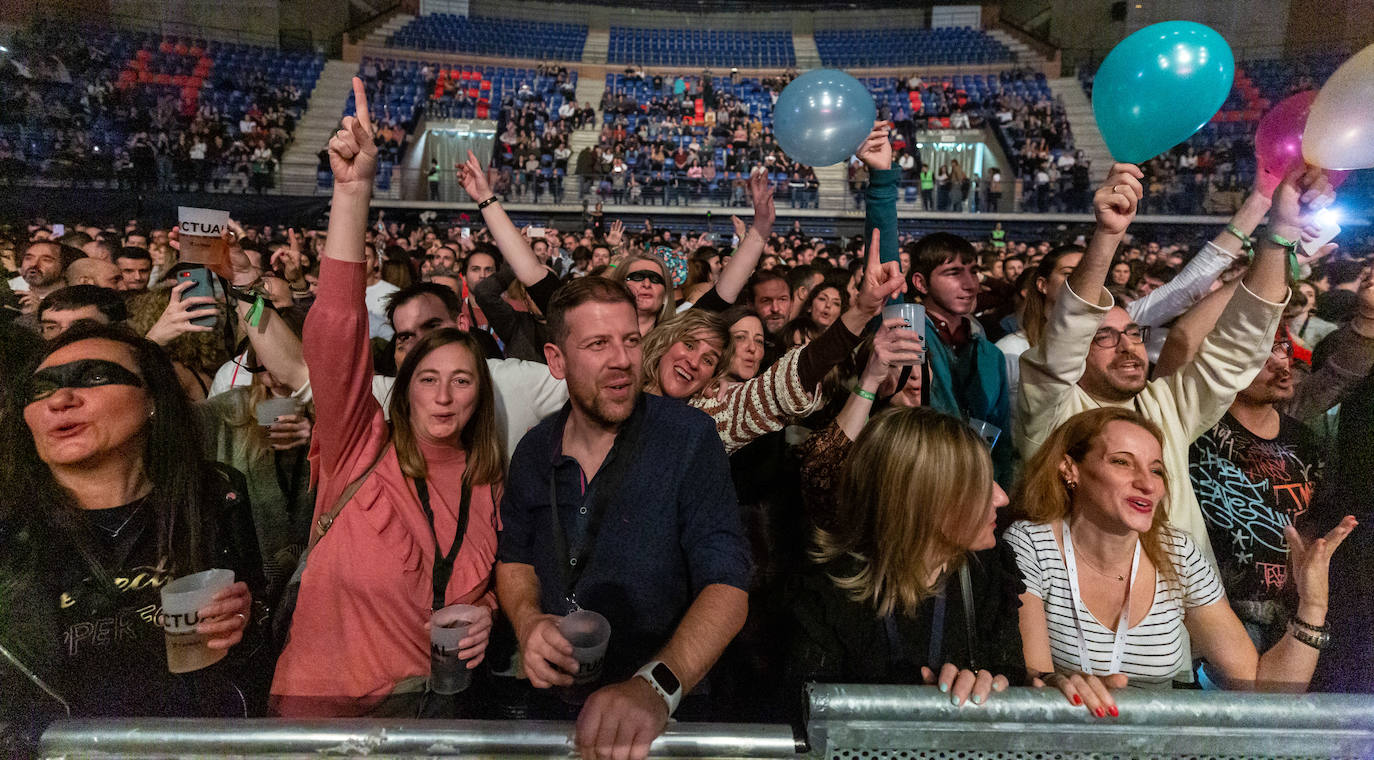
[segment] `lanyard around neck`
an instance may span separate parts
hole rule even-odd
[[[427,484],[425,478],[414,478],[413,481],[434,542],[434,565],[432,574],[433,610],[438,610],[445,606],[447,586],[451,577],[457,555],[464,541],[469,518],[471,488],[465,477],[462,486],[459,513],[455,530],[455,534],[448,553],[441,553],[434,522],[434,513],[431,506]]]
[[[1077,636],[1078,653],[1082,672],[1092,674],[1093,670],[1088,652],[1080,614],[1080,607],[1086,612],[1086,604],[1082,601],[1075,557],[1068,518],[1062,522],[1063,536],[1064,558],[1069,580],[1073,604],[1072,610]],[[1107,672],[1099,675],[1109,675],[1119,673],[1124,652],[1131,607],[1131,596],[1134,579],[1138,569],[1141,552],[1140,542],[1137,538],[1130,573],[1127,580],[1126,599],[1118,620],[1110,665]]]

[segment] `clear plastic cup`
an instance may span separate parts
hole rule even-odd
[[[925,325],[926,317],[925,308],[922,304],[901,303],[887,305],[883,308],[882,317],[883,322],[891,319],[898,318],[902,319],[907,323],[908,328],[917,332],[923,351],[925,347]]]
[[[605,617],[589,610],[578,610],[562,618],[558,624],[559,631],[573,647],[573,656],[578,662],[578,670],[574,675],[574,685],[562,690],[562,698],[567,702],[579,704],[585,701],[601,680],[605,657],[611,633],[611,626]]]
[[[258,424],[265,427],[274,424],[276,417],[297,414],[301,408],[298,399],[289,396],[278,398],[267,398],[258,403],[255,409],[255,413]]]
[[[173,673],[187,673],[207,667],[219,661],[227,654],[227,650],[212,650],[205,645],[209,637],[196,633],[196,626],[200,622],[199,610],[211,603],[215,594],[235,582],[234,571],[225,569],[212,569],[175,579],[161,588],[162,608],[157,618],[164,630],[169,671]]]
[[[462,692],[471,684],[472,672],[467,666],[467,661],[459,658],[459,642],[466,636],[470,626],[482,615],[486,614],[485,609],[469,605],[452,605],[433,612],[431,618],[431,670],[428,688],[436,694],[449,695]]]

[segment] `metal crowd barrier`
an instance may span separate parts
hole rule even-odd
[[[1119,718],[1094,719],[1083,707],[1072,706],[1057,692],[1017,688],[995,696],[982,706],[952,707],[949,698],[935,689],[868,685],[812,685],[807,732],[812,757],[830,760],[924,760],[928,758],[994,758],[998,760],[1077,760],[1081,758],[1114,758],[1132,760],[1184,757],[1196,760],[1255,758],[1374,758],[1374,697],[1327,694],[1266,694],[1183,691],[1152,692],[1132,689],[1113,694],[1120,709]]]
[[[1144,760],[1184,757],[1199,760],[1346,758],[1374,758],[1374,697],[1323,694],[1291,695],[1175,691],[1155,693],[1131,690],[1116,695],[1121,717],[1096,720],[1084,708],[1070,706],[1058,693],[1014,688],[981,706],[952,707],[947,696],[934,689],[893,686],[812,685],[804,742],[787,725],[674,723],[652,746],[653,758],[784,758],[824,760],[973,760],[1075,760],[1093,758]],[[276,720],[66,720],[53,723],[42,735],[38,758],[408,757],[572,758],[576,754],[571,723],[527,721]]]

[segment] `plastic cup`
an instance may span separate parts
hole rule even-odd
[[[224,210],[206,209],[191,207],[178,207],[180,251],[180,261],[200,264],[217,270],[220,264],[228,265],[228,246],[223,236],[228,227],[229,212]]]
[[[225,569],[212,569],[175,579],[160,589],[162,607],[157,619],[164,629],[169,671],[173,673],[187,673],[207,667],[219,661],[227,654],[227,650],[212,650],[205,645],[209,637],[196,633],[196,626],[200,622],[199,610],[211,603],[215,594],[235,583],[234,571]]]
[[[296,414],[300,409],[299,401],[292,397],[283,397],[281,398],[268,398],[258,403],[255,409],[256,418],[259,425],[265,427],[274,424],[276,417]]]
[[[922,304],[901,303],[887,305],[883,308],[882,317],[883,322],[892,319],[899,318],[905,321],[908,329],[916,331],[920,340],[923,351],[925,347],[925,308]]]
[[[431,670],[428,689],[437,694],[450,695],[462,692],[471,684],[472,672],[467,666],[467,661],[459,658],[459,643],[466,635],[475,617],[484,614],[484,609],[469,605],[453,605],[434,612],[431,617]]]
[[[559,631],[573,647],[573,655],[579,666],[572,686],[563,690],[562,696],[565,701],[575,704],[583,703],[601,679],[605,656],[611,633],[610,623],[600,614],[587,610],[578,610],[562,618],[558,624]]]

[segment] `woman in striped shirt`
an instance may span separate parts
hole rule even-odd
[[[1190,679],[1189,638],[1195,655],[1207,661],[1207,675],[1225,688],[1305,690],[1326,640],[1327,570],[1330,555],[1356,525],[1350,516],[1323,538],[1306,544],[1290,526],[1287,531],[1299,604],[1286,636],[1267,652],[1259,655],[1227,602],[1215,568],[1186,535],[1166,527],[1167,477],[1162,461],[1162,435],[1154,424],[1129,409],[1109,407],[1079,413],[1057,429],[1029,462],[1012,501],[1015,511],[1024,518],[1007,529],[1005,539],[1015,552],[1027,589],[1019,612],[1027,671],[1100,717],[1119,714],[1109,690],[1127,685],[1168,689],[1176,677]]]

